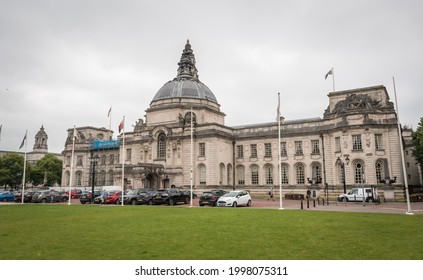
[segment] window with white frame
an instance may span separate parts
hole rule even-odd
[[[225,165],[222,163],[220,163],[219,168],[219,184],[223,184],[223,181],[225,177]]]
[[[201,185],[205,185],[206,183],[206,166],[204,164],[200,164],[198,170],[199,168],[199,182]]]
[[[381,149],[383,149],[382,140],[382,134],[375,134],[375,148],[376,150]]]
[[[232,184],[232,179],[233,173],[232,175],[233,171],[232,166],[233,165],[229,164],[227,166],[227,183],[228,185]]]
[[[382,182],[380,181],[383,180],[384,180],[386,176],[385,177],[384,166],[384,161],[380,159],[376,161],[375,166],[376,178],[378,183]]]
[[[362,150],[362,146],[361,135],[352,135],[353,149],[354,150]]]
[[[257,144],[251,144],[250,146],[250,150],[251,154],[250,157],[253,158],[257,158]]]
[[[355,184],[362,184],[365,182],[364,177],[364,164],[362,161],[358,160],[359,161],[355,161],[353,165],[354,169],[354,174]]]
[[[296,174],[297,184],[305,184],[305,168],[303,164],[299,163],[300,164],[296,164]]]
[[[199,156],[201,157],[205,157],[206,153],[206,150],[205,143],[199,143]]]
[[[303,155],[302,141],[295,141],[295,155],[298,156]]]
[[[265,177],[267,186],[268,185],[273,185],[273,166],[269,164],[266,164],[264,168],[265,172]]]
[[[76,179],[75,179],[77,187],[78,186],[82,186],[82,173],[81,171],[77,171],[75,174]]]
[[[132,155],[132,149],[130,148],[128,149],[126,149],[126,161],[131,161]]]
[[[311,140],[312,152],[312,154],[320,154],[319,140]]]
[[[289,182],[288,178],[289,178],[288,172],[289,168],[288,164],[282,164],[281,167],[281,183],[284,184],[288,184]]]
[[[281,157],[286,157],[287,155],[286,142],[282,142],[281,141],[280,146]]]
[[[271,157],[272,155],[272,150],[271,143],[266,143],[264,144],[265,146],[265,157]]]
[[[341,141],[340,137],[335,137],[335,152],[341,152]]]
[[[251,168],[251,184],[254,185],[258,185],[259,183],[259,169],[257,165],[252,165]]]
[[[237,145],[237,158],[241,159],[244,158],[243,147],[243,145]]]
[[[318,180],[322,178],[322,171],[321,164],[316,162],[315,161],[312,165],[312,178],[316,179],[317,180]]]
[[[239,164],[236,168],[237,174],[237,181],[238,185],[244,185],[245,183],[245,170],[244,166],[240,165]]]
[[[165,158],[166,156],[166,135],[164,133],[160,133],[159,137],[158,135],[157,146],[157,158]]]

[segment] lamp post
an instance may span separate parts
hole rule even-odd
[[[93,205],[94,201],[94,196],[95,190],[94,192],[95,182],[95,167],[97,163],[99,158],[98,155],[93,156],[92,154],[91,156],[91,162],[92,170],[91,183],[92,189],[91,202]]]
[[[341,167],[343,180],[343,186],[344,194],[346,194],[346,186],[345,169],[345,165],[348,165],[350,160],[348,156],[348,155],[343,157],[346,159],[342,160],[340,155],[339,157],[338,155],[337,161],[336,159],[337,164]]]

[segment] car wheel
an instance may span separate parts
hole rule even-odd
[[[250,207],[252,203],[250,199],[247,204],[248,207]]]
[[[46,203],[47,201],[45,198],[41,200],[41,203]]]
[[[190,202],[190,198],[186,197],[188,198],[185,198],[185,204],[188,204]]]
[[[174,200],[171,198],[168,200],[168,204],[171,206],[174,206],[175,204]]]
[[[153,201],[151,200],[149,200],[147,204],[149,205],[153,205]]]
[[[121,204],[120,203],[120,200],[118,198],[115,203],[117,205]]]
[[[7,197],[3,198],[3,202],[7,202],[9,200],[6,198]]]
[[[237,207],[237,202],[233,202],[232,207],[235,207],[233,208]]]
[[[63,199],[62,197],[62,202],[67,202],[68,199],[65,197]]]
[[[137,203],[137,202],[134,198],[131,202],[132,205],[136,205]]]
[[[204,204],[199,204],[200,207],[204,206]]]
[[[366,202],[372,202],[373,204],[374,200],[372,197],[368,197],[367,199],[366,197]]]

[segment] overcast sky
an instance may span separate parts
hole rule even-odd
[[[332,75],[326,81],[324,76],[334,66],[335,90],[345,90],[384,84],[393,102],[394,96],[393,78],[395,76],[400,122],[416,128],[422,115],[423,63],[423,1],[393,0],[324,1],[274,0],[246,1],[213,0],[209,1],[150,1],[72,0],[64,1],[0,0],[0,119],[1,131],[0,150],[17,151],[27,129],[28,131],[28,151],[32,150],[35,136],[42,124],[48,134],[49,152],[63,152],[67,129],[77,126],[109,127],[108,110],[112,106],[112,128],[116,133],[119,122],[126,117],[126,130],[144,115],[157,91],[168,81],[176,77],[177,65],[188,38],[195,54],[200,80],[212,90],[226,116],[225,125],[232,126],[276,121],[277,92],[281,92],[281,112],[287,120],[321,117],[328,105],[328,93],[332,91]]]

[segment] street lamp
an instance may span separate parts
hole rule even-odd
[[[91,183],[92,189],[91,202],[93,205],[94,201],[94,197],[95,177],[95,167],[97,163],[99,158],[98,155],[93,156],[93,154],[90,159],[91,161],[92,170]]]
[[[338,156],[337,161],[336,159],[337,164],[341,167],[342,171],[343,180],[343,184],[344,194],[346,194],[346,186],[345,169],[345,165],[348,165],[350,161],[350,160],[347,154],[347,156],[344,156],[345,163],[341,158],[341,156]]]

